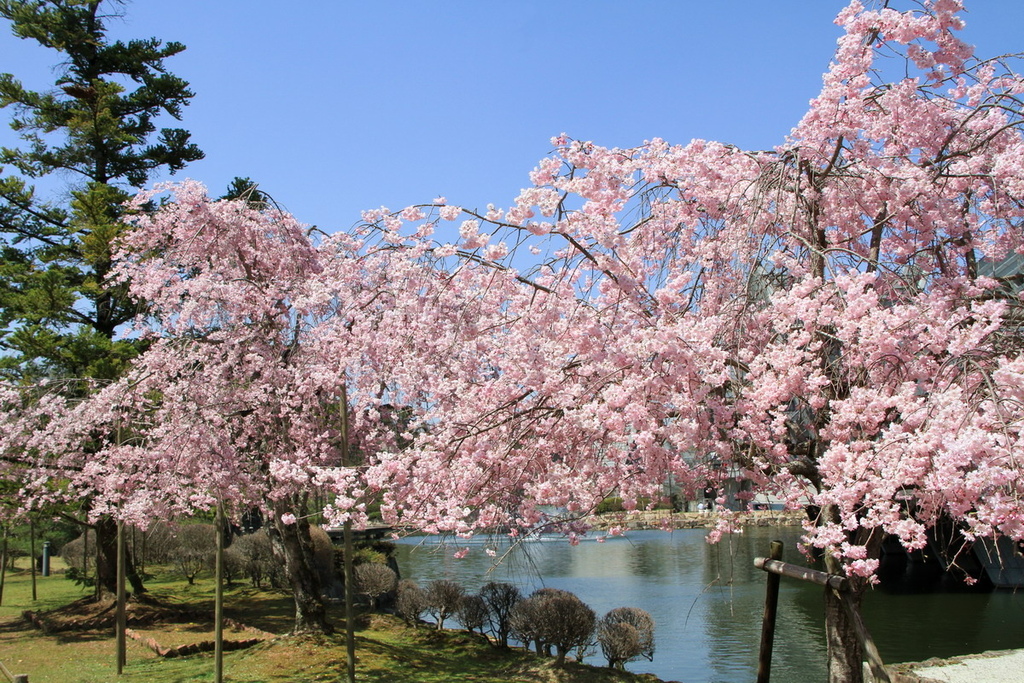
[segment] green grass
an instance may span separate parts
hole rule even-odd
[[[213,654],[161,659],[143,645],[129,639],[124,676],[115,674],[113,632],[109,629],[45,635],[21,620],[22,610],[44,611],[62,606],[90,593],[58,575],[37,579],[37,601],[33,602],[28,571],[8,575],[0,611],[0,660],[14,673],[27,673],[31,683],[121,683],[198,683],[213,680]],[[411,628],[389,615],[373,615],[368,626],[356,632],[357,680],[361,683],[500,683],[516,682],[569,683],[630,683],[657,679],[570,664],[565,669],[554,669],[552,660],[517,650],[498,651],[481,636],[458,631],[436,631],[428,627]],[[224,653],[225,680],[237,683],[345,682],[346,659],[341,613],[330,615],[340,630],[335,636],[295,637],[285,636],[292,624],[293,606],[288,596],[238,585],[225,593],[225,614],[231,618],[279,636],[249,649]],[[213,609],[213,582],[207,578],[191,586],[169,574],[159,574],[147,583],[154,598],[185,609]],[[159,624],[145,630],[165,646],[212,638],[212,625]]]
[[[92,589],[79,586],[57,574],[45,578],[37,574],[36,601],[32,601],[31,578],[30,570],[19,567],[16,562],[16,572],[7,572],[0,607],[0,622],[12,617],[19,617],[24,610],[29,609],[39,611],[53,609],[78,599],[92,594]]]

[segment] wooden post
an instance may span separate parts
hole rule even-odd
[[[7,548],[8,531],[7,526],[4,524],[2,536],[2,541],[0,541],[0,605],[2,605],[7,561]]]
[[[88,538],[89,526],[87,525],[83,527],[83,547],[82,570],[82,577],[83,581],[87,578],[88,572]]]
[[[37,584],[35,540],[34,525],[33,519],[29,516],[30,543],[31,575],[32,600],[34,603],[37,599]]]
[[[769,683],[779,591],[781,576],[769,571],[767,581],[757,678],[757,683]],[[778,561],[782,559],[783,545],[782,541],[772,541],[770,545],[770,559]]]
[[[99,579],[99,568],[101,564],[101,554],[102,550],[99,541],[99,537],[98,528],[101,521],[97,520],[97,531],[94,546],[94,564],[95,570],[94,593],[96,601],[99,602],[103,596],[104,587],[102,583]]]
[[[839,591],[846,591],[848,587],[848,580],[844,577],[827,573],[772,559],[757,557],[754,561],[754,566],[767,572],[811,582],[823,586],[828,586]]]
[[[117,527],[116,608],[115,616],[117,672],[119,676],[123,674],[123,670],[126,660],[126,613],[125,609],[126,595],[125,587],[126,567],[126,550],[125,545],[124,522],[119,519]]]
[[[351,520],[345,520],[344,525],[344,554],[345,602],[347,669],[348,683],[356,683],[355,664],[355,648],[354,633],[355,621],[354,598],[354,574],[353,570],[354,556],[352,537],[352,527]]]
[[[217,536],[215,562],[215,668],[214,677],[215,683],[222,683],[223,679],[223,596],[224,550],[224,537],[226,529],[223,503],[219,501],[216,512],[216,523],[215,527]]]
[[[29,676],[26,674],[12,674],[0,661],[0,673],[11,683],[29,683]]]
[[[344,559],[345,601],[347,670],[348,683],[356,683],[354,627],[355,629],[354,594],[354,552],[352,538],[352,526],[351,519],[347,519],[343,525]],[[340,422],[341,434],[342,466],[349,466],[349,427],[347,409],[347,386],[343,383],[341,387],[341,417]]]

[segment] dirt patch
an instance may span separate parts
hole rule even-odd
[[[91,598],[83,598],[56,609],[45,612],[34,612],[30,610],[23,612],[23,617],[47,634],[60,633],[68,631],[85,631],[109,629],[114,627],[116,614],[114,599],[97,601]],[[210,619],[211,615],[203,612],[171,607],[155,602],[130,601],[126,606],[126,621],[129,626],[146,626],[162,623],[180,623],[190,621]]]
[[[170,607],[156,602],[132,601],[126,605],[127,636],[141,643],[161,657],[175,657],[213,650],[215,646],[212,616],[207,612]],[[114,600],[96,601],[90,598],[84,598],[57,609],[40,613],[29,611],[22,613],[25,619],[47,634],[60,634],[64,637],[113,629],[115,625],[116,605]],[[227,651],[247,648],[276,636],[226,618],[223,648]]]

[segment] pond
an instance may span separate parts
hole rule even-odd
[[[751,527],[742,534],[726,537],[717,546],[706,543],[704,530],[636,531],[601,542],[588,538],[575,547],[560,539],[525,543],[510,549],[507,543],[474,541],[463,559],[452,557],[459,545],[452,541],[443,545],[435,539],[403,539],[397,548],[402,576],[422,584],[437,578],[454,579],[472,593],[489,580],[515,583],[525,595],[544,585],[574,592],[600,616],[617,606],[639,607],[651,613],[656,623],[655,660],[630,663],[628,669],[686,683],[748,683],[756,678],[766,575],[753,567],[754,556],[766,556],[771,539],[785,542],[784,561],[808,564],[797,548],[800,529]],[[866,597],[863,615],[886,663],[974,653],[986,650],[1024,647],[1024,599],[1018,591],[925,593],[913,590],[885,591],[877,588]],[[815,683],[826,679],[821,587],[785,578],[781,583],[772,680]],[[586,661],[603,666],[599,651]],[[493,558],[485,551],[488,547],[497,553]]]

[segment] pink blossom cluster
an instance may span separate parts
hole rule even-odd
[[[296,519],[287,503],[314,490],[330,493],[330,519],[365,523],[367,504],[378,501],[387,521],[468,536],[480,529],[519,529],[582,517],[607,495],[620,494],[629,506],[658,495],[669,478],[692,496],[709,487],[719,490],[720,534],[735,525],[725,492],[737,483],[775,496],[792,509],[812,504],[824,513],[807,526],[808,542],[844,560],[849,574],[870,577],[878,566],[868,541],[877,529],[919,549],[938,520],[951,518],[968,537],[1002,534],[1024,541],[1020,445],[1023,414],[1020,296],[994,267],[1024,253],[1024,140],[1019,102],[1024,80],[995,61],[981,62],[958,38],[960,2],[934,0],[913,11],[867,10],[855,1],[838,17],[846,32],[811,108],[778,149],[754,152],[703,139],[676,146],[655,138],[633,149],[608,148],[562,135],[510,205],[477,212],[446,202],[367,211],[361,228],[313,242],[290,215],[209,198],[194,182],[158,188],[172,197],[158,212],[136,214],[120,255],[119,275],[149,307],[139,324],[153,343],[126,378],[78,402],[4,388],[3,452],[21,453],[27,496],[43,496],[53,478],[120,515],[156,504],[176,514],[220,500],[267,504],[282,519]],[[880,50],[905,54],[909,74],[891,83],[876,82],[875,63]]]

